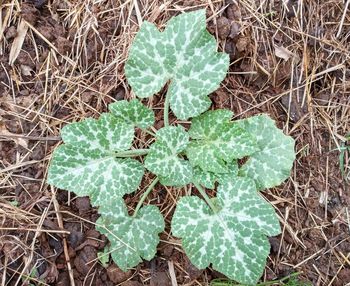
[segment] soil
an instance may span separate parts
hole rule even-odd
[[[167,191],[158,185],[147,201],[157,204],[166,216],[166,231],[162,234],[156,257],[125,273],[110,260],[104,267],[97,257],[109,243],[106,238],[95,230],[94,223],[98,217],[96,209],[92,208],[88,198],[78,197],[63,190],[56,190],[46,184],[47,168],[52,152],[60,142],[59,132],[66,123],[96,116],[107,110],[108,104],[116,100],[129,99],[133,96],[123,74],[123,65],[134,34],[138,29],[138,15],[161,26],[171,17],[181,12],[206,7],[209,21],[208,29],[219,41],[219,49],[229,53],[231,62],[229,73],[218,90],[210,95],[214,108],[227,108],[232,110],[238,119],[265,112],[277,121],[277,125],[296,140],[297,157],[290,178],[279,187],[267,190],[263,194],[273,205],[279,215],[283,231],[281,235],[270,238],[271,252],[261,282],[281,278],[299,271],[299,279],[314,285],[345,285],[350,282],[350,237],[349,220],[350,190],[341,172],[339,146],[349,144],[345,137],[350,131],[349,14],[345,16],[341,30],[340,24],[344,11],[344,3],[340,0],[321,3],[314,1],[274,1],[270,4],[251,1],[192,1],[100,1],[94,2],[32,0],[6,3],[0,9],[3,31],[0,26],[0,271],[3,285],[74,285],[103,285],[122,285],[127,286],[150,285],[173,285],[169,273],[169,262],[173,262],[178,285],[209,285],[211,280],[224,277],[212,269],[200,270],[191,264],[181,248],[179,240],[171,236],[169,224],[174,210],[174,200],[183,195],[181,190]],[[156,113],[156,129],[163,126],[161,108],[166,88],[157,95],[145,101]],[[11,51],[17,43],[21,21],[27,21],[28,29],[13,65]],[[139,195],[125,197],[130,208],[136,205]],[[149,137],[141,138],[140,132],[136,144],[142,148]],[[349,154],[345,151],[344,161],[345,171],[349,172]],[[151,178],[145,177],[142,186],[146,186]],[[170,114],[170,123],[177,119]]]

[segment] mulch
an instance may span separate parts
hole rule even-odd
[[[174,270],[178,285],[208,285],[212,279],[225,277],[212,269],[198,270],[190,262],[183,251],[179,240],[171,236],[169,224],[175,207],[174,200],[181,196],[181,190],[157,188],[148,201],[156,202],[166,216],[166,231],[162,234],[156,257],[124,273],[110,260],[104,266],[98,258],[108,244],[108,239],[95,230],[94,223],[98,217],[96,209],[92,208],[88,198],[79,198],[62,190],[56,190],[46,184],[47,167],[53,150],[60,142],[59,131],[65,124],[88,117],[97,117],[112,101],[133,98],[123,73],[123,67],[133,36],[138,31],[140,16],[161,26],[172,16],[184,11],[207,7],[208,29],[219,41],[219,49],[229,53],[231,62],[229,73],[217,91],[210,95],[214,108],[227,108],[233,111],[236,119],[267,112],[276,121],[277,125],[296,140],[297,157],[290,178],[280,186],[262,193],[275,208],[280,218],[282,229],[282,235],[270,238],[271,252],[261,281],[276,280],[299,271],[299,279],[317,285],[343,286],[350,282],[350,235],[349,222],[350,188],[341,174],[340,151],[344,150],[345,173],[349,172],[349,153],[341,147],[347,145],[346,136],[350,131],[350,68],[349,13],[345,14],[343,1],[255,1],[135,1],[34,1],[7,1],[1,6],[0,47],[0,271],[2,285],[72,285],[72,278],[75,285],[172,285],[169,272]],[[165,94],[165,90],[146,101],[156,112],[156,129],[163,126],[161,107]],[[136,206],[139,194],[125,197],[129,206]],[[17,31],[24,20],[28,30]],[[11,51],[19,44],[19,53],[15,57]],[[24,32],[23,45],[17,38]],[[146,176],[141,186],[146,186],[149,180]],[[177,119],[171,115],[169,120],[174,123]],[[148,138],[138,138],[144,143]]]

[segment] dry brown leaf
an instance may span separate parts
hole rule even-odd
[[[274,46],[275,50],[275,55],[279,58],[281,58],[285,60],[286,61],[293,56],[293,53],[289,51],[289,50],[282,46],[280,46],[280,47],[276,45]]]
[[[17,31],[17,35],[12,44],[11,49],[9,55],[9,64],[12,65],[13,65],[18,56],[20,52],[26,35],[28,30],[28,26],[25,21],[25,20],[22,19],[18,26]]]

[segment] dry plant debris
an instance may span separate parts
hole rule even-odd
[[[350,188],[342,179],[339,162],[340,147],[348,143],[345,136],[350,132],[349,1],[255,1],[251,0],[231,1],[201,0],[181,1],[44,1],[6,1],[0,6],[0,205],[0,273],[2,285],[48,285],[112,285],[123,282],[127,285],[174,285],[174,275],[178,285],[207,285],[219,275],[212,270],[199,271],[190,264],[180,249],[178,240],[169,234],[169,223],[173,215],[175,203],[180,196],[196,190],[188,189],[175,194],[170,188],[160,189],[148,201],[159,206],[166,221],[166,231],[162,236],[157,258],[121,276],[112,263],[106,270],[98,263],[97,254],[106,245],[106,239],[94,229],[97,213],[84,198],[76,198],[63,191],[49,189],[45,183],[47,168],[53,150],[60,141],[59,131],[66,123],[80,120],[87,117],[97,117],[106,110],[108,104],[116,100],[133,98],[124,75],[124,65],[131,42],[142,20],[147,20],[162,28],[169,18],[182,12],[207,8],[207,28],[219,41],[219,49],[229,53],[231,62],[229,74],[219,89],[210,96],[216,108],[230,108],[238,119],[264,112],[273,117],[284,131],[296,140],[297,158],[290,179],[282,186],[263,193],[279,213],[283,234],[271,241],[270,258],[263,277],[264,281],[280,278],[297,271],[302,272],[300,278],[318,285],[345,285],[350,282],[350,237],[349,222]],[[162,90],[158,95],[148,99],[148,106],[155,110],[157,124],[161,127],[164,123],[159,120],[164,96]],[[23,21],[28,27],[18,55],[11,66],[10,52],[19,42],[18,29]],[[276,57],[275,47],[283,47],[292,54],[287,60]],[[140,136],[136,144],[140,149],[149,144],[147,136]],[[349,170],[349,154],[347,150],[343,157],[345,170]],[[145,178],[140,186],[146,187],[152,178]],[[128,205],[137,205],[130,196]],[[64,250],[64,237],[67,242],[67,256]],[[56,215],[57,209],[61,215],[62,221]],[[68,262],[73,270],[68,272]],[[55,196],[59,206],[55,208]]]

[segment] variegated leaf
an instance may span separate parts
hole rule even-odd
[[[262,274],[270,248],[269,240],[265,237],[280,234],[279,222],[272,206],[264,200],[256,190],[253,179],[237,177],[235,180],[219,186],[216,199],[212,199],[218,210],[214,213],[203,200],[198,197],[192,196],[182,197],[178,203],[171,223],[173,235],[182,239],[182,245],[188,257],[195,266],[201,269],[206,268],[211,264],[214,269],[222,273],[231,279],[240,283],[255,284]]]
[[[110,246],[111,256],[113,260],[124,272],[133,267],[142,262],[142,259],[151,260],[156,253],[157,246],[159,242],[159,238],[158,234],[163,231],[165,226],[163,217],[157,207],[152,205],[148,205],[141,208],[135,217],[129,216],[124,201],[122,199],[113,201],[111,199],[99,208],[99,212],[101,216],[96,223],[96,229],[107,236],[110,242]]]
[[[142,129],[145,129],[153,125],[155,120],[154,113],[153,111],[145,106],[137,99],[132,99],[134,100],[128,101],[124,100],[118,101],[109,105],[109,109],[113,115],[124,120],[129,123]]]
[[[278,185],[288,178],[295,159],[294,145],[295,143],[292,137],[285,135],[281,130],[277,128],[274,121],[268,115],[260,115],[239,121],[238,124],[257,139],[257,143],[259,147],[258,151],[251,155],[248,161],[244,164],[240,170],[240,175],[248,176],[254,179],[257,185],[258,189],[270,188]]]
[[[191,141],[186,150],[186,154],[193,166],[199,166],[203,171],[207,171],[215,173],[228,173],[227,163],[231,162],[234,159],[242,158],[251,154],[258,150],[255,139],[247,132],[236,124],[229,121],[232,116],[232,112],[228,110],[219,110],[209,111],[195,118],[193,118],[191,127],[189,131],[190,137],[195,140]]]
[[[160,91],[167,81],[171,80],[167,94],[170,98],[171,109],[178,118],[183,119],[199,115],[210,107],[211,102],[207,95],[214,91],[225,77],[229,64],[229,58],[227,54],[216,52],[216,40],[206,29],[205,9],[192,12],[184,13],[171,19],[163,32],[159,32],[153,24],[147,22],[143,23],[132,45],[125,68],[125,73],[129,83],[138,97],[148,97]]]
[[[205,187],[209,189],[214,189],[215,187],[215,182],[221,183],[225,183],[225,182],[234,180],[237,177],[238,173],[238,166],[237,162],[232,162],[234,163],[227,164],[228,172],[229,173],[215,173],[207,171],[203,171],[200,167],[194,167],[193,180],[194,181]]]
[[[133,127],[121,120],[116,118],[110,114],[102,114],[99,120],[91,119],[87,119],[80,122],[70,124],[64,127],[61,133],[63,139],[65,143],[57,148],[53,154],[48,173],[48,183],[60,188],[71,191],[80,196],[90,195],[92,205],[99,205],[111,199],[118,198],[125,194],[135,191],[140,184],[144,171],[142,164],[136,160],[120,158],[116,158],[116,152],[127,150],[131,147],[134,134]]]
[[[182,126],[168,126],[159,130],[156,135],[156,142],[151,145],[150,151],[146,157],[145,162],[146,168],[155,174],[160,177],[162,184],[173,186],[181,186],[191,182],[192,176],[192,168],[188,161],[180,158],[178,154],[184,151],[189,141],[189,137],[188,135]]]
[[[111,154],[117,151],[123,151],[128,149],[131,147],[134,136],[134,130],[129,125],[125,124],[122,120],[115,118],[110,114],[104,112],[98,120],[92,118],[88,118],[82,121],[69,124],[63,127],[61,131],[61,136],[64,143],[73,146],[86,150],[100,150],[104,153],[110,152]]]

